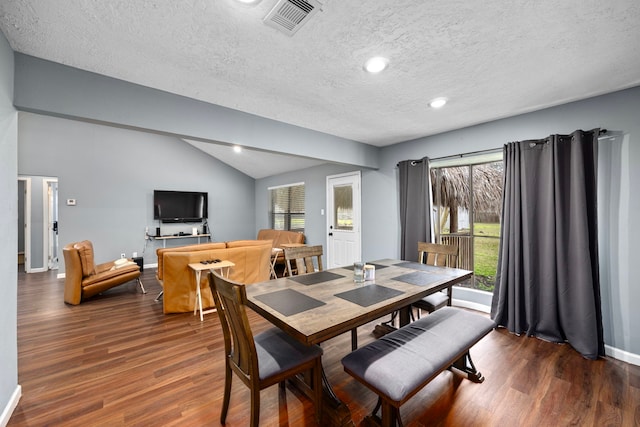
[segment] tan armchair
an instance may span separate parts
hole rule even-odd
[[[94,261],[94,252],[92,243],[86,240],[81,242],[73,243],[64,246],[63,251],[65,263],[65,278],[64,301],[69,304],[76,305],[88,298],[111,288],[131,281],[136,280],[143,293],[146,293],[140,278],[140,267],[132,262],[112,261],[96,265]]]

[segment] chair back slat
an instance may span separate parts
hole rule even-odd
[[[298,275],[310,273],[317,271],[323,271],[322,257],[323,253],[323,249],[322,245],[318,245],[314,246],[288,247],[284,248],[284,253],[286,264],[287,275],[291,277],[296,270]],[[291,261],[295,261],[295,269],[293,267]]]
[[[458,247],[454,245],[448,245],[422,242],[418,242],[418,262],[429,265],[440,266],[457,267]]]
[[[209,276],[209,282],[224,335],[225,351],[226,356],[232,364],[232,366],[245,383],[258,380],[259,376],[256,350],[253,336],[246,311],[246,303],[247,299],[245,285],[226,279],[213,272]]]

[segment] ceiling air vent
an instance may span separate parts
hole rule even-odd
[[[263,23],[291,36],[315,14],[320,10],[322,5],[318,2],[314,0],[279,0],[271,11],[263,18]]]

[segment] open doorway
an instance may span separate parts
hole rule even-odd
[[[18,260],[18,271],[30,272],[30,259],[31,255],[30,246],[31,239],[30,234],[30,226],[31,210],[30,199],[31,189],[31,179],[28,177],[18,177],[18,219],[17,223],[18,237],[18,246],[17,250]]]
[[[43,190],[46,200],[45,204],[47,213],[44,217],[46,218],[46,228],[47,266],[49,270],[57,270],[58,268],[58,211],[58,182],[57,178],[46,178],[43,182],[46,187],[46,191]]]
[[[18,220],[16,225],[18,229],[18,268],[28,273],[43,272],[52,269],[58,269],[58,178],[54,177],[30,176],[18,176]]]

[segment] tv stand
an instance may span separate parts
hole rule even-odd
[[[166,248],[166,242],[167,240],[176,239],[197,238],[198,242],[198,244],[201,243],[200,239],[203,238],[207,238],[210,240],[211,235],[209,234],[204,234],[192,235],[187,234],[183,235],[175,235],[157,236],[153,238],[157,240],[162,240],[163,244],[163,248]]]

